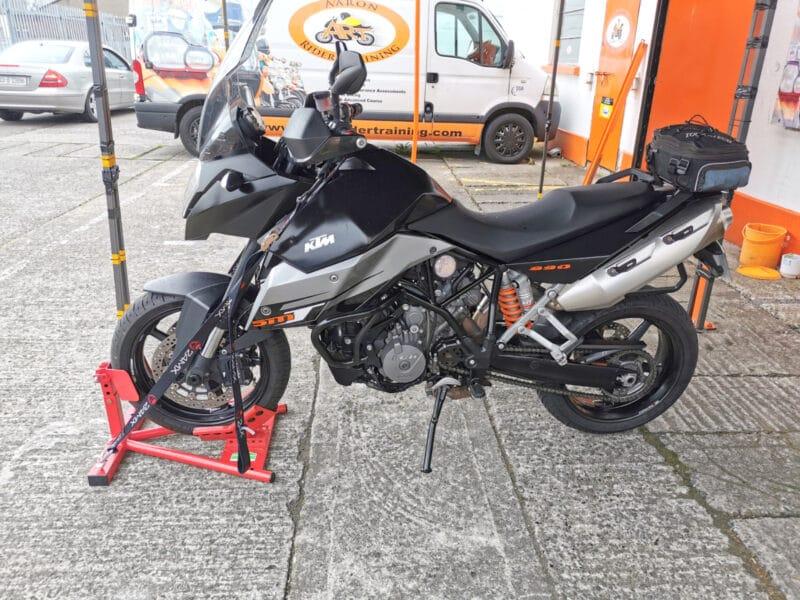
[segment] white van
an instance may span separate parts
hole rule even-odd
[[[253,91],[266,122],[268,135],[280,136],[291,111],[302,104],[308,92],[326,89],[336,42],[342,42],[363,54],[370,75],[358,96],[349,100],[363,103],[364,112],[354,124],[358,130],[372,140],[410,140],[413,133],[412,123],[414,82],[414,0],[315,0],[311,1],[275,0],[269,18],[257,40],[258,56],[253,59]],[[546,93],[547,74],[524,59],[514,48],[498,21],[482,3],[470,0],[422,0],[420,42],[420,141],[469,143],[482,150],[491,161],[515,163],[528,155],[535,138],[543,141],[547,107]],[[156,117],[163,130],[168,122],[176,133],[182,128],[175,116],[186,112],[174,106],[182,100],[173,96],[164,108],[169,114],[159,117],[158,99],[147,93],[141,97],[151,104],[137,103],[140,127]],[[556,101],[553,108],[551,138],[558,129],[561,108]],[[188,97],[197,103],[197,93]]]

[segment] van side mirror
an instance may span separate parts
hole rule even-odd
[[[502,68],[509,69],[513,67],[515,56],[515,45],[513,40],[508,40],[507,44],[506,51],[503,63]]]
[[[334,96],[356,94],[361,88],[366,78],[367,72],[365,64],[360,53],[354,51],[350,51],[345,49],[341,50],[337,47],[337,57],[334,63],[329,77],[330,91]]]

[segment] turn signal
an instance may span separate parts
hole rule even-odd
[[[67,79],[63,75],[56,71],[49,69],[45,74],[39,84],[39,87],[58,88],[66,87],[68,83]]]

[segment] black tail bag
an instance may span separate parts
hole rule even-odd
[[[647,150],[647,160],[649,169],[652,173],[681,190],[692,192],[709,192],[733,190],[748,184],[751,168],[747,147],[730,136],[704,123],[698,123],[693,119],[688,122],[655,130],[653,140]]]

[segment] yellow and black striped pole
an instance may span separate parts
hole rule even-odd
[[[565,9],[565,0],[560,0],[558,7],[558,16],[555,35],[552,69],[550,79],[550,85],[549,98],[544,133],[544,144],[539,186],[537,199],[542,199],[544,187],[546,165],[548,154],[548,145],[552,124],[554,101],[558,68],[560,53],[563,21]]]
[[[116,303],[117,310],[116,315],[119,320],[128,308],[130,301],[126,259],[118,187],[119,170],[116,161],[108,97],[108,92],[104,62],[99,13],[96,0],[86,0],[83,5],[86,21],[93,79],[92,93],[95,103],[95,111],[98,124],[101,154],[102,178],[106,193],[111,249],[111,260],[114,278]]]
[[[227,11],[227,0],[221,0],[221,10],[223,22],[223,36],[226,53],[229,48],[229,31]]]

